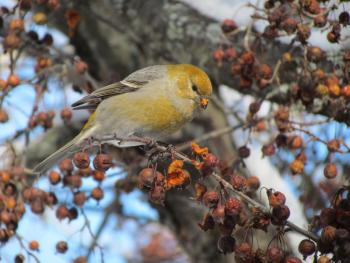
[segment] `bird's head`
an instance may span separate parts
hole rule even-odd
[[[193,65],[187,64],[179,64],[177,65],[172,65],[168,66],[168,74],[176,81],[177,95],[183,98],[193,100],[196,106],[199,106],[205,109],[208,104],[210,95],[212,94],[212,87],[211,82],[208,76],[204,71],[197,67]]]

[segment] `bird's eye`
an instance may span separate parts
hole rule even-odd
[[[192,87],[192,89],[194,92],[198,92],[198,87],[197,86],[193,84]]]

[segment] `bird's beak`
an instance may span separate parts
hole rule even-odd
[[[207,98],[201,98],[200,100],[200,104],[203,109],[206,109],[208,105],[209,101]]]

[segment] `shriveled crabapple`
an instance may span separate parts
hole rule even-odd
[[[97,170],[103,171],[107,171],[108,169],[112,167],[113,163],[112,158],[112,156],[108,154],[97,154],[93,161],[94,168]]]

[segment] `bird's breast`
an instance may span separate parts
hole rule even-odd
[[[108,119],[109,126],[108,131],[114,129],[123,133],[135,133],[147,136],[155,137],[159,137],[167,135],[179,129],[187,122],[192,119],[193,111],[193,107],[192,102],[186,101],[178,101],[174,102],[170,97],[163,93],[163,94],[155,96],[147,96],[141,93],[130,93],[117,96],[108,99],[101,104],[97,112],[98,119]],[[106,105],[113,105],[114,111],[111,112]]]

